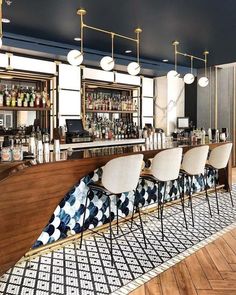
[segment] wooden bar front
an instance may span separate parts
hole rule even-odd
[[[27,252],[28,252],[48,222],[56,207],[68,191],[82,178],[105,164],[113,158],[135,153],[140,153],[144,154],[145,159],[151,158],[164,149],[148,149],[140,145],[140,149],[137,151],[124,150],[124,153],[90,157],[86,158],[70,159],[63,161],[41,164],[30,166],[26,162],[22,164],[0,164],[0,222],[1,228],[0,251],[0,275],[4,274],[11,267]],[[228,175],[229,183],[232,184],[232,171],[231,160],[228,169]],[[210,144],[210,149],[225,143]],[[197,145],[193,146],[183,146],[184,152]],[[226,183],[225,177],[220,177],[221,185]]]

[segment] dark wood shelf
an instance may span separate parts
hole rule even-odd
[[[11,111],[50,111],[51,109],[52,108],[46,107],[47,108],[43,107],[14,107],[2,106],[1,105],[0,110]]]
[[[139,112],[137,110],[135,111],[136,110],[131,111],[131,110],[126,111],[112,110],[92,110],[86,109],[86,112],[89,113],[117,113],[130,114]]]

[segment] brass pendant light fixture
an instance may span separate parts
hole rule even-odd
[[[172,70],[167,73],[167,77],[170,78],[175,78],[179,77],[179,75],[177,71],[177,56],[178,50],[177,52],[177,47],[179,44],[179,42],[178,41],[174,41],[172,44],[174,47],[174,54],[175,62],[175,66],[174,70]]]
[[[186,74],[185,74],[184,78],[184,82],[187,84],[192,84],[194,82],[195,78],[193,74],[193,56],[191,56],[191,72]]]
[[[207,56],[209,53],[208,51],[204,51],[204,53],[203,53],[205,57],[205,76],[200,78],[198,81],[198,85],[201,87],[206,87],[209,83],[209,79],[207,77]]]
[[[114,67],[115,64],[114,59],[114,35],[115,37],[114,33],[111,33],[112,47],[112,49],[111,56],[106,56],[101,59],[100,64],[101,68],[106,71],[111,71]]]
[[[137,49],[137,62],[132,62],[127,66],[127,70],[130,75],[138,75],[140,72],[140,33],[143,31],[139,28],[135,29],[136,38],[133,38],[116,33],[105,30],[85,24],[83,18],[86,13],[86,9],[79,9],[77,12],[78,15],[80,15],[81,25],[81,36],[80,34],[81,42],[81,50],[72,50],[68,53],[67,58],[68,61],[71,65],[78,66],[83,63],[84,55],[84,49],[83,45],[84,37],[84,30],[85,28],[93,30],[99,32],[107,34],[111,36],[111,44],[112,42],[111,51],[111,56],[106,56],[101,59],[100,64],[101,68],[106,71],[110,71],[114,68],[115,64],[114,55],[114,41],[115,37],[125,39],[136,43]]]
[[[178,47],[179,43],[178,41],[175,41],[171,44],[174,46],[175,58],[175,70],[172,70],[167,73],[167,77],[171,77],[174,78],[179,77],[179,75],[177,71],[177,56],[180,55],[191,59],[191,72],[186,74],[184,77],[184,82],[187,84],[191,84],[194,82],[195,78],[193,74],[193,60],[195,59],[204,62],[205,68],[205,76],[200,78],[198,81],[198,85],[201,87],[205,87],[209,84],[209,80],[207,77],[207,56],[209,53],[210,52],[206,51],[203,52],[204,58],[202,58],[192,55],[178,51]]]

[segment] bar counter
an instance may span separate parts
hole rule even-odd
[[[50,162],[44,164],[42,159],[38,161],[34,160],[27,160],[20,163],[0,163],[0,219],[1,229],[0,252],[0,275],[4,274],[13,265],[27,252],[31,249],[55,242],[72,234],[81,232],[81,223],[84,210],[84,202],[88,189],[87,184],[100,179],[102,174],[102,166],[113,158],[136,153],[142,153],[146,162],[162,150],[178,146],[172,143],[166,146],[153,146],[140,144],[136,145],[109,147],[61,152],[60,159],[51,154]],[[108,222],[107,205],[101,194],[93,192],[90,196],[90,202],[86,214],[86,228],[100,226]],[[153,185],[142,180],[139,185],[140,199],[141,206],[147,206],[153,202],[156,189]],[[119,213],[124,216],[128,215],[132,207],[133,197],[130,192],[122,195],[119,207]],[[178,198],[176,184],[172,183],[169,187],[167,202]],[[200,179],[196,178],[195,183],[196,192],[204,189]],[[198,145],[181,145],[184,152]],[[208,186],[211,187],[213,182],[212,175],[208,174],[207,179]],[[231,185],[231,160],[228,169],[228,178]],[[209,143],[210,149],[225,143]],[[226,180],[219,174],[219,184],[225,184]],[[112,210],[113,218],[116,212]]]

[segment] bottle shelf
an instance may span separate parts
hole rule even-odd
[[[11,111],[49,111],[52,109],[49,107],[18,107],[4,106],[0,106],[0,110]]]
[[[135,110],[129,110],[125,111],[115,110],[92,110],[86,109],[86,112],[89,113],[118,113],[129,114],[136,113],[139,111]]]

